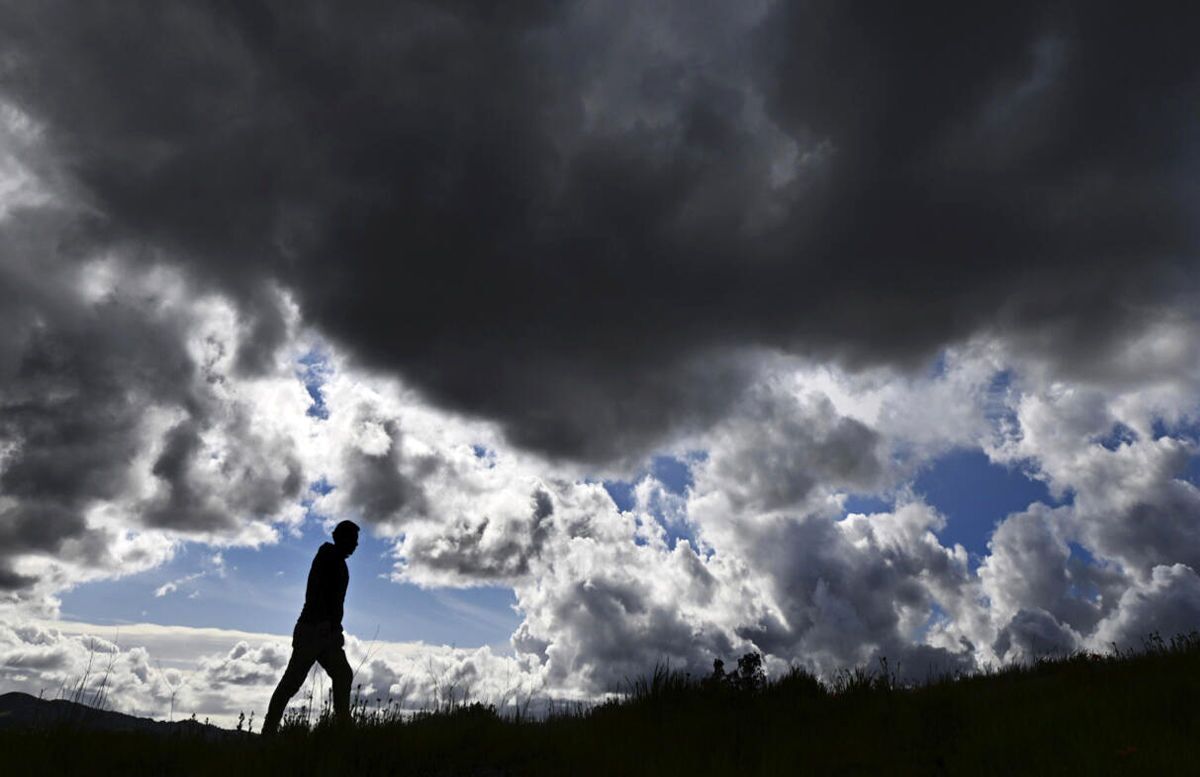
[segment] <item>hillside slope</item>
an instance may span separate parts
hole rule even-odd
[[[189,720],[171,722],[159,721],[94,707],[63,699],[46,700],[21,692],[0,693],[0,730],[28,731],[56,727],[67,727],[78,730],[137,732],[220,736],[231,733],[217,727]]]
[[[987,775],[1068,774],[1188,774],[1200,763],[1200,638],[1194,636],[1167,644],[1153,641],[1139,655],[1079,655],[967,677],[941,679],[916,688],[900,688],[885,671],[846,672],[828,688],[801,671],[764,685],[753,676],[700,681],[663,671],[633,686],[629,700],[540,721],[506,719],[479,705],[419,717],[407,722],[380,722],[362,710],[362,723],[354,731],[293,726],[271,741],[243,734],[217,743],[188,735],[161,737],[142,732],[106,732],[68,727],[0,731],[7,774],[150,774],[295,775],[339,773],[381,775],[644,775],[909,774]]]

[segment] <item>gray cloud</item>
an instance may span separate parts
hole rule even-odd
[[[1153,633],[1159,633],[1164,639],[1197,631],[1200,627],[1200,578],[1192,568],[1182,564],[1155,567],[1147,583],[1131,586],[1122,596],[1117,610],[1100,624],[1092,640],[1099,646],[1108,647],[1115,643],[1122,648],[1141,648],[1144,639]]]
[[[476,582],[513,582],[529,575],[532,561],[540,556],[554,527],[550,520],[554,512],[551,497],[544,489],[534,491],[528,515],[505,516],[481,514],[463,516],[431,533],[414,532],[396,550],[404,557],[406,566],[415,567],[425,574],[446,575],[452,579]]]
[[[936,523],[936,514],[916,503],[891,514],[840,523],[825,515],[794,516],[743,527],[743,553],[751,567],[764,576],[779,614],[739,628],[738,632],[767,652],[809,664],[826,673],[884,655],[907,664],[907,671],[919,676],[973,664],[973,657],[927,645],[918,665],[914,630],[931,617],[940,589],[962,589],[969,581],[964,557],[940,546],[932,535],[924,533]]]
[[[277,643],[264,643],[253,647],[244,640],[236,643],[226,655],[202,660],[199,667],[203,678],[201,688],[220,691],[227,685],[272,686],[277,682],[287,664],[290,652],[286,647]]]
[[[1130,569],[1145,573],[1158,564],[1179,561],[1195,568],[1200,566],[1200,491],[1188,482],[1171,478],[1164,478],[1142,493],[1133,495],[1133,503],[1110,512],[1102,507],[1090,512],[1082,527],[1084,537],[1091,547],[1108,558],[1118,559]]]
[[[366,417],[360,422],[372,425],[382,436],[384,450],[351,448],[347,452],[348,460],[345,464],[346,484],[350,503],[361,511],[363,518],[370,522],[380,524],[390,522],[401,524],[412,517],[424,515],[427,509],[420,481],[434,473],[441,466],[436,454],[423,455],[411,461],[404,461],[401,451],[402,435],[395,419],[373,419]]]
[[[1051,656],[1063,656],[1077,649],[1080,645],[1079,636],[1062,624],[1052,615],[1041,609],[1020,609],[1002,631],[994,647],[996,653],[1011,661],[1030,661]]]
[[[1060,509],[1058,513],[1040,504],[1034,504],[1028,511],[1010,516],[999,525],[989,543],[989,555],[982,562],[979,573],[997,611],[1016,617],[1016,610],[1050,612],[1079,629],[1093,626],[1101,614],[1097,605],[1074,592],[1084,589],[1083,580],[1073,579],[1069,548],[1060,528],[1060,522],[1069,508]]]
[[[1072,2],[1011,4],[1000,11],[942,3],[900,12],[887,3],[779,3],[713,7],[617,5],[600,16],[577,4],[530,4],[496,13],[473,4],[379,3],[347,11],[318,4],[168,4],[143,15],[42,4],[6,7],[4,95],[48,126],[47,139],[101,215],[87,240],[132,240],[170,248],[194,274],[242,299],[251,335],[239,349],[238,366],[257,370],[281,331],[277,310],[256,304],[272,281],[294,290],[306,317],[368,364],[400,372],[440,404],[500,420],[515,442],[553,454],[594,460],[620,458],[654,443],[663,433],[719,418],[750,375],[729,349],[756,344],[861,363],[911,364],[977,331],[997,331],[1078,371],[1104,363],[1110,348],[1192,287],[1195,157],[1187,127],[1197,88],[1192,18]]]
[[[543,663],[548,687],[589,695],[623,690],[629,680],[661,664],[696,675],[708,672],[714,658],[727,657],[748,644],[734,635],[729,622],[734,601],[717,601],[695,578],[711,575],[686,541],[670,552],[620,543],[577,540],[561,550],[536,579],[517,585],[518,605],[527,616],[513,637],[513,647]]]
[[[261,427],[264,408],[235,398],[201,393],[202,408],[166,432],[150,471],[163,487],[158,495],[141,506],[142,519],[148,526],[186,531],[233,532],[247,519],[270,519],[296,504],[308,483],[294,438],[275,430]],[[206,367],[204,385],[223,382],[227,378]],[[219,437],[223,444],[219,451],[205,441],[205,435]]]
[[[858,420],[838,415],[826,396],[800,397],[777,387],[755,389],[739,407],[742,411],[718,429],[718,445],[699,469],[698,488],[719,490],[731,503],[733,509],[765,512],[801,508],[814,488],[872,492],[884,485],[886,451],[879,434]]]

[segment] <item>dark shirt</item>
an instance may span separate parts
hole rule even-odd
[[[340,631],[343,614],[344,599],[348,585],[348,568],[341,552],[331,543],[326,542],[320,546],[313,561],[308,578],[305,603],[298,620],[302,623],[317,623],[328,620],[332,628]]]

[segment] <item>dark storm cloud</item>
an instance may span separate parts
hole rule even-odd
[[[41,235],[70,232],[54,213],[30,213],[8,221],[0,245],[0,357],[0,442],[6,449],[0,483],[0,565],[14,554],[33,553],[63,556],[64,542],[73,541],[74,555],[91,564],[103,563],[105,545],[86,524],[83,511],[96,500],[117,498],[127,487],[131,464],[141,440],[136,430],[147,400],[178,403],[183,397],[176,379],[186,383],[190,371],[178,342],[163,327],[149,324],[142,311],[119,300],[81,307],[61,263],[73,261],[72,250],[40,240]],[[3,569],[4,588],[25,588],[36,579]]]
[[[749,24],[742,4],[706,9],[614,4],[599,16],[573,4],[387,4],[245,3],[110,5],[5,4],[3,94],[48,126],[48,139],[103,216],[106,237],[165,246],[185,257],[191,273],[237,295],[253,332],[238,357],[242,370],[257,370],[282,332],[280,315],[262,291],[273,280],[295,291],[305,316],[371,366],[397,370],[441,404],[501,420],[515,442],[553,454],[603,460],[649,445],[664,431],[717,417],[748,376],[728,348],[758,343],[858,363],[912,363],[979,329],[996,329],[1077,369],[1104,363],[1104,350],[1172,293],[1190,292],[1198,236],[1190,220],[1196,201],[1197,10],[1155,4],[778,2]]]
[[[37,578],[18,574],[7,569],[0,569],[0,591],[15,591],[24,589],[32,585],[37,582]]]
[[[1197,239],[1188,214],[1195,203],[1196,135],[1189,114],[1197,92],[1196,14],[1165,13],[1159,7],[1088,3],[926,4],[921,9],[884,3],[790,5],[774,29],[772,112],[789,126],[832,138],[841,168],[831,180],[823,230],[829,254],[851,261],[821,263],[834,287],[844,287],[843,277],[869,268],[883,308],[863,321],[864,328],[889,324],[885,337],[913,347],[980,324],[1006,324],[1036,336],[1039,327],[1051,326],[1061,356],[1100,348],[1133,318],[1125,307],[1160,292],[1170,260],[1193,265]]]
[[[35,577],[12,570],[11,560],[24,556],[52,558],[97,570],[113,571],[118,562],[111,551],[112,535],[88,522],[87,513],[99,504],[117,505],[140,524],[194,534],[238,532],[241,519],[271,515],[299,494],[303,478],[290,441],[263,439],[242,416],[239,404],[218,402],[211,392],[223,379],[210,364],[200,364],[189,351],[190,326],[201,319],[185,304],[170,303],[168,291],[140,285],[136,275],[99,294],[89,295],[82,270],[86,241],[77,239],[78,220],[64,209],[21,210],[6,218],[0,240],[0,590],[25,590],[37,582]],[[155,448],[160,450],[148,473],[159,492],[145,504],[134,504],[142,485],[138,457]],[[200,476],[199,469],[212,466],[214,456],[201,446],[200,435],[214,431],[230,444],[213,476]],[[150,420],[155,410],[182,418],[161,438]],[[110,268],[118,276],[130,268],[119,263]]]

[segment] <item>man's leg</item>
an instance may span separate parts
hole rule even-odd
[[[339,646],[329,648],[321,652],[317,658],[318,662],[331,678],[332,684],[333,705],[337,719],[340,724],[349,724],[351,720],[349,705],[350,688],[352,680],[352,672],[343,648]]]
[[[276,732],[287,703],[300,689],[317,656],[314,651],[306,647],[294,648],[286,669],[271,698],[261,731],[262,735],[270,735]]]

